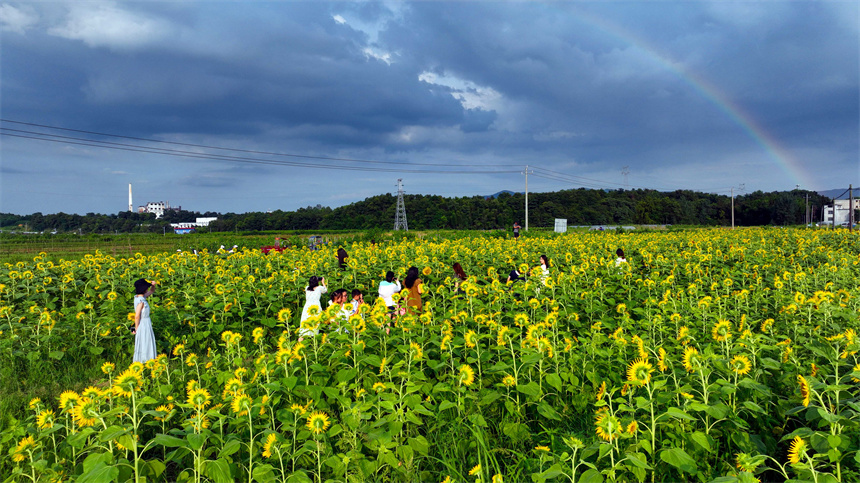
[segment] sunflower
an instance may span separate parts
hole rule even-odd
[[[476,346],[477,338],[475,332],[471,330],[468,330],[464,337],[465,341],[465,345],[470,348],[474,348]]]
[[[313,434],[317,435],[327,430],[330,424],[330,420],[325,412],[313,412],[309,417],[306,426]]]
[[[469,365],[465,364],[459,368],[459,373],[458,382],[466,386],[471,386],[474,382],[474,371]]]
[[[291,309],[287,308],[282,308],[284,309],[279,310],[277,314],[277,320],[280,322],[286,322],[290,319],[291,315]]]
[[[422,359],[423,355],[423,351],[420,345],[414,342],[410,342],[410,351],[414,351],[414,360],[418,360]]]
[[[492,477],[491,482],[492,483],[503,483],[503,475],[501,474],[496,474]]]
[[[472,468],[469,472],[468,474],[471,476],[473,476],[479,474],[481,470],[481,466],[482,465],[478,464]]]
[[[199,388],[195,388],[188,391],[187,404],[193,406],[199,410],[203,408],[209,404],[211,400],[211,395],[207,389]]]
[[[603,398],[606,393],[606,383],[604,380],[598,388],[595,398],[598,402],[599,401]]]
[[[528,325],[529,321],[528,315],[524,313],[519,313],[514,316],[514,321],[517,326],[522,327],[526,325]]]
[[[683,326],[679,328],[678,333],[676,340],[682,343],[682,344],[686,344],[689,337],[689,331],[688,327],[684,326]]]
[[[386,365],[387,361],[387,357],[383,357],[382,361],[381,361],[379,369],[379,373],[380,375],[384,372]]]
[[[162,416],[156,416],[155,419],[163,422],[168,420],[170,414],[174,408],[173,403],[168,405],[161,405],[156,407],[154,411],[160,412],[165,414]]]
[[[801,375],[797,375],[798,381],[802,398],[802,402],[803,406],[808,407],[810,400],[810,387],[806,379]]]
[[[276,443],[277,439],[277,433],[270,433],[266,438],[263,447],[263,451],[262,456],[268,459],[272,456],[272,446]]]
[[[662,372],[666,371],[668,368],[666,361],[666,356],[667,354],[664,348],[660,347],[658,351],[658,369]]]
[[[81,394],[82,398],[96,399],[102,397],[103,392],[94,386],[90,386],[83,390]]]
[[[423,271],[422,269],[422,274],[425,276],[429,276],[432,272],[432,271],[431,267],[427,266],[429,267],[424,267]]]
[[[53,410],[46,410],[38,414],[36,419],[39,429],[46,429],[54,427],[54,419],[55,415]]]
[[[805,456],[806,452],[806,443],[803,439],[798,436],[796,436],[792,441],[789,448],[788,455],[788,459],[790,463],[795,464],[800,463],[801,456]]]
[[[33,410],[37,410],[41,408],[42,404],[42,403],[41,399],[37,397],[30,400],[28,407]]]
[[[251,397],[244,393],[237,393],[234,398],[231,404],[231,408],[238,418],[247,414],[248,414],[253,404],[253,401]]]
[[[257,327],[252,331],[253,343],[258,344],[261,338],[264,336],[265,332],[263,328],[261,327]]]
[[[731,338],[731,323],[727,320],[719,320],[712,329],[712,337],[715,341],[720,342],[724,341]]]
[[[745,375],[749,373],[751,369],[751,362],[746,356],[742,355],[738,355],[733,358],[730,363],[735,373],[739,375]]]
[[[854,367],[852,372],[855,374],[860,374],[860,364],[856,364]],[[855,382],[860,382],[860,378],[856,377],[857,376],[852,376],[852,381]]]
[[[80,427],[87,427],[95,425],[100,415],[98,410],[99,408],[99,404],[97,400],[93,400],[89,398],[81,398],[81,403],[74,408],[72,413],[75,423]]]
[[[625,431],[628,435],[635,435],[638,429],[638,425],[637,421],[633,420],[628,425]]]
[[[757,469],[760,464],[752,457],[746,453],[736,453],[735,465],[738,470],[754,473]]]
[[[507,387],[511,387],[516,386],[517,382],[515,377],[511,375],[506,375],[503,379],[502,381],[503,385]]]
[[[36,443],[33,436],[28,436],[21,439],[17,445],[13,457],[13,461],[18,462],[23,462],[26,458],[25,453],[34,450],[36,446]]]
[[[141,373],[137,371],[132,367],[131,367],[118,376],[113,387],[113,390],[116,395],[124,397],[131,397],[133,392],[141,387],[143,380]]]
[[[767,319],[761,323],[760,329],[762,333],[767,333],[772,327],[774,323],[774,319],[768,318],[770,319]]]
[[[601,411],[598,415],[595,422],[596,428],[596,433],[599,438],[604,440],[610,442],[617,438],[622,427],[619,421],[615,416],[610,414],[609,411]]]
[[[533,449],[537,452],[550,452],[550,448],[546,446],[538,445],[540,446],[537,446]]]
[[[497,339],[497,345],[500,347],[506,346],[508,337],[507,334],[510,330],[507,326],[501,325],[498,330]]]
[[[687,372],[693,372],[694,370],[693,364],[698,364],[698,352],[695,348],[691,347],[687,347],[684,352],[682,361],[684,367]]]
[[[628,382],[639,385],[644,385],[650,382],[651,374],[653,371],[653,366],[649,363],[642,359],[638,359],[630,364],[627,371],[627,378]]]
[[[115,365],[110,362],[106,362],[101,365],[101,370],[104,374],[108,375],[113,373],[115,369]]]
[[[70,411],[79,403],[80,397],[76,392],[72,391],[66,391],[60,394],[59,401],[59,406],[61,410],[68,412]]]

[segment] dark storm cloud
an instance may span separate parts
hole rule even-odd
[[[548,168],[598,177],[616,175],[621,166],[630,165],[634,175],[657,176],[671,186],[708,190],[725,185],[726,180],[691,178],[697,167],[715,172],[732,163],[748,167],[748,186],[769,189],[795,185],[795,179],[780,170],[759,139],[737,120],[742,115],[805,165],[811,179],[826,188],[845,177],[818,169],[825,165],[857,175],[858,127],[858,5],[848,2],[487,2],[341,3],[316,2],[100,2],[0,3],[2,117],[132,136],[247,149],[399,162],[458,162],[471,166],[541,161]],[[3,139],[3,173],[21,170],[35,159],[48,169],[79,171],[91,169],[81,156],[116,164],[98,178],[102,184],[122,184],[121,176],[175,191],[158,196],[171,199],[240,200],[241,206],[199,208],[238,211],[306,206],[305,196],[326,190],[329,199],[344,200],[345,193],[375,193],[388,190],[393,173],[372,174],[357,188],[351,172],[272,167],[227,170],[222,163],[116,152],[98,155],[88,148],[66,153],[59,149],[28,148],[27,141]],[[485,177],[422,176],[415,192],[519,189],[520,177]],[[143,169],[127,169],[130,162],[158,166],[157,175]],[[15,195],[3,180],[4,206]],[[254,202],[253,193],[278,193],[272,198]],[[287,206],[270,206],[275,197]]]

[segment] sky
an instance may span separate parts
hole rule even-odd
[[[540,192],[575,188],[689,190],[730,194],[756,191],[821,190],[860,185],[860,1],[663,1],[446,2],[140,1],[0,1],[0,213],[117,213],[128,209],[128,184],[132,183],[134,207],[157,200],[192,211],[236,212],[288,210],[317,205],[336,207],[395,190],[399,178],[405,193],[456,196],[487,195],[506,190]]]

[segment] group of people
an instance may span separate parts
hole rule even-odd
[[[402,284],[393,271],[388,271],[378,287],[378,297],[382,299],[390,317],[406,314],[419,314],[423,311],[422,288],[422,281],[418,267],[412,266],[408,270]],[[147,299],[155,292],[156,282],[149,282],[144,279],[139,279],[134,284],[135,289],[134,306],[135,312],[133,333],[135,337],[134,362],[145,362],[156,357],[156,349],[155,338],[150,317],[150,309]],[[301,316],[301,322],[298,333],[300,339],[317,335],[319,331],[321,318],[308,322],[314,316],[322,312],[322,296],[328,292],[325,278],[320,276],[311,276],[305,289],[305,302]],[[346,319],[359,312],[361,305],[365,303],[363,293],[357,288],[350,292],[342,288],[332,291],[328,306],[338,305],[338,318]],[[538,276],[544,285],[550,274],[550,259],[545,255],[540,255]],[[468,278],[460,263],[454,262],[453,267],[456,292],[461,292],[460,285]],[[514,267],[508,275],[507,282],[512,283],[526,280],[526,276]],[[344,249],[340,248],[337,253],[339,269],[346,269],[348,255]],[[623,249],[619,248],[615,251],[618,258],[615,261],[616,268],[627,262]],[[404,303],[400,304],[394,300],[394,295],[404,291],[405,286],[406,292]]]

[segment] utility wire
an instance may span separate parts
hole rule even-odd
[[[318,156],[223,147],[201,144],[177,142],[76,129],[0,118],[0,122],[60,131],[167,145],[261,155],[352,163],[395,165],[399,168],[391,168],[326,164],[306,162],[265,159],[264,158],[207,153],[134,144],[112,142],[95,139],[0,127],[0,135],[74,145],[191,158],[310,168],[376,172],[390,172],[436,174],[499,174],[518,173],[520,170],[455,170],[405,169],[411,166],[442,167],[459,167],[463,165],[454,163],[408,163],[362,159]],[[612,189],[627,188],[631,186],[591,178],[568,174],[536,166],[530,166],[541,172],[532,175],[549,180],[573,184],[594,189]],[[520,167],[519,163],[483,165],[489,168]],[[633,188],[660,190],[653,187],[637,186]]]
[[[125,151],[167,155],[190,158],[241,162],[246,163],[339,170],[378,172],[412,173],[433,174],[493,174],[518,173],[520,170],[442,170],[420,169],[401,169],[377,167],[334,165],[278,160],[270,160],[258,158],[201,153],[163,148],[159,148],[95,140],[12,129],[0,127],[0,135],[59,143]],[[402,166],[410,166],[400,163],[393,163]]]
[[[404,163],[398,162],[321,156],[305,155],[291,153],[273,152],[223,147],[199,144],[168,141],[154,139],[120,135],[46,125],[6,119],[0,119],[0,122],[12,123],[16,124],[78,133],[156,143],[199,148],[256,154],[334,161],[362,163],[403,165]],[[455,167],[461,166],[461,164],[451,163],[423,163],[415,162],[408,165]],[[522,166],[518,164],[495,164],[490,166],[509,167]]]

